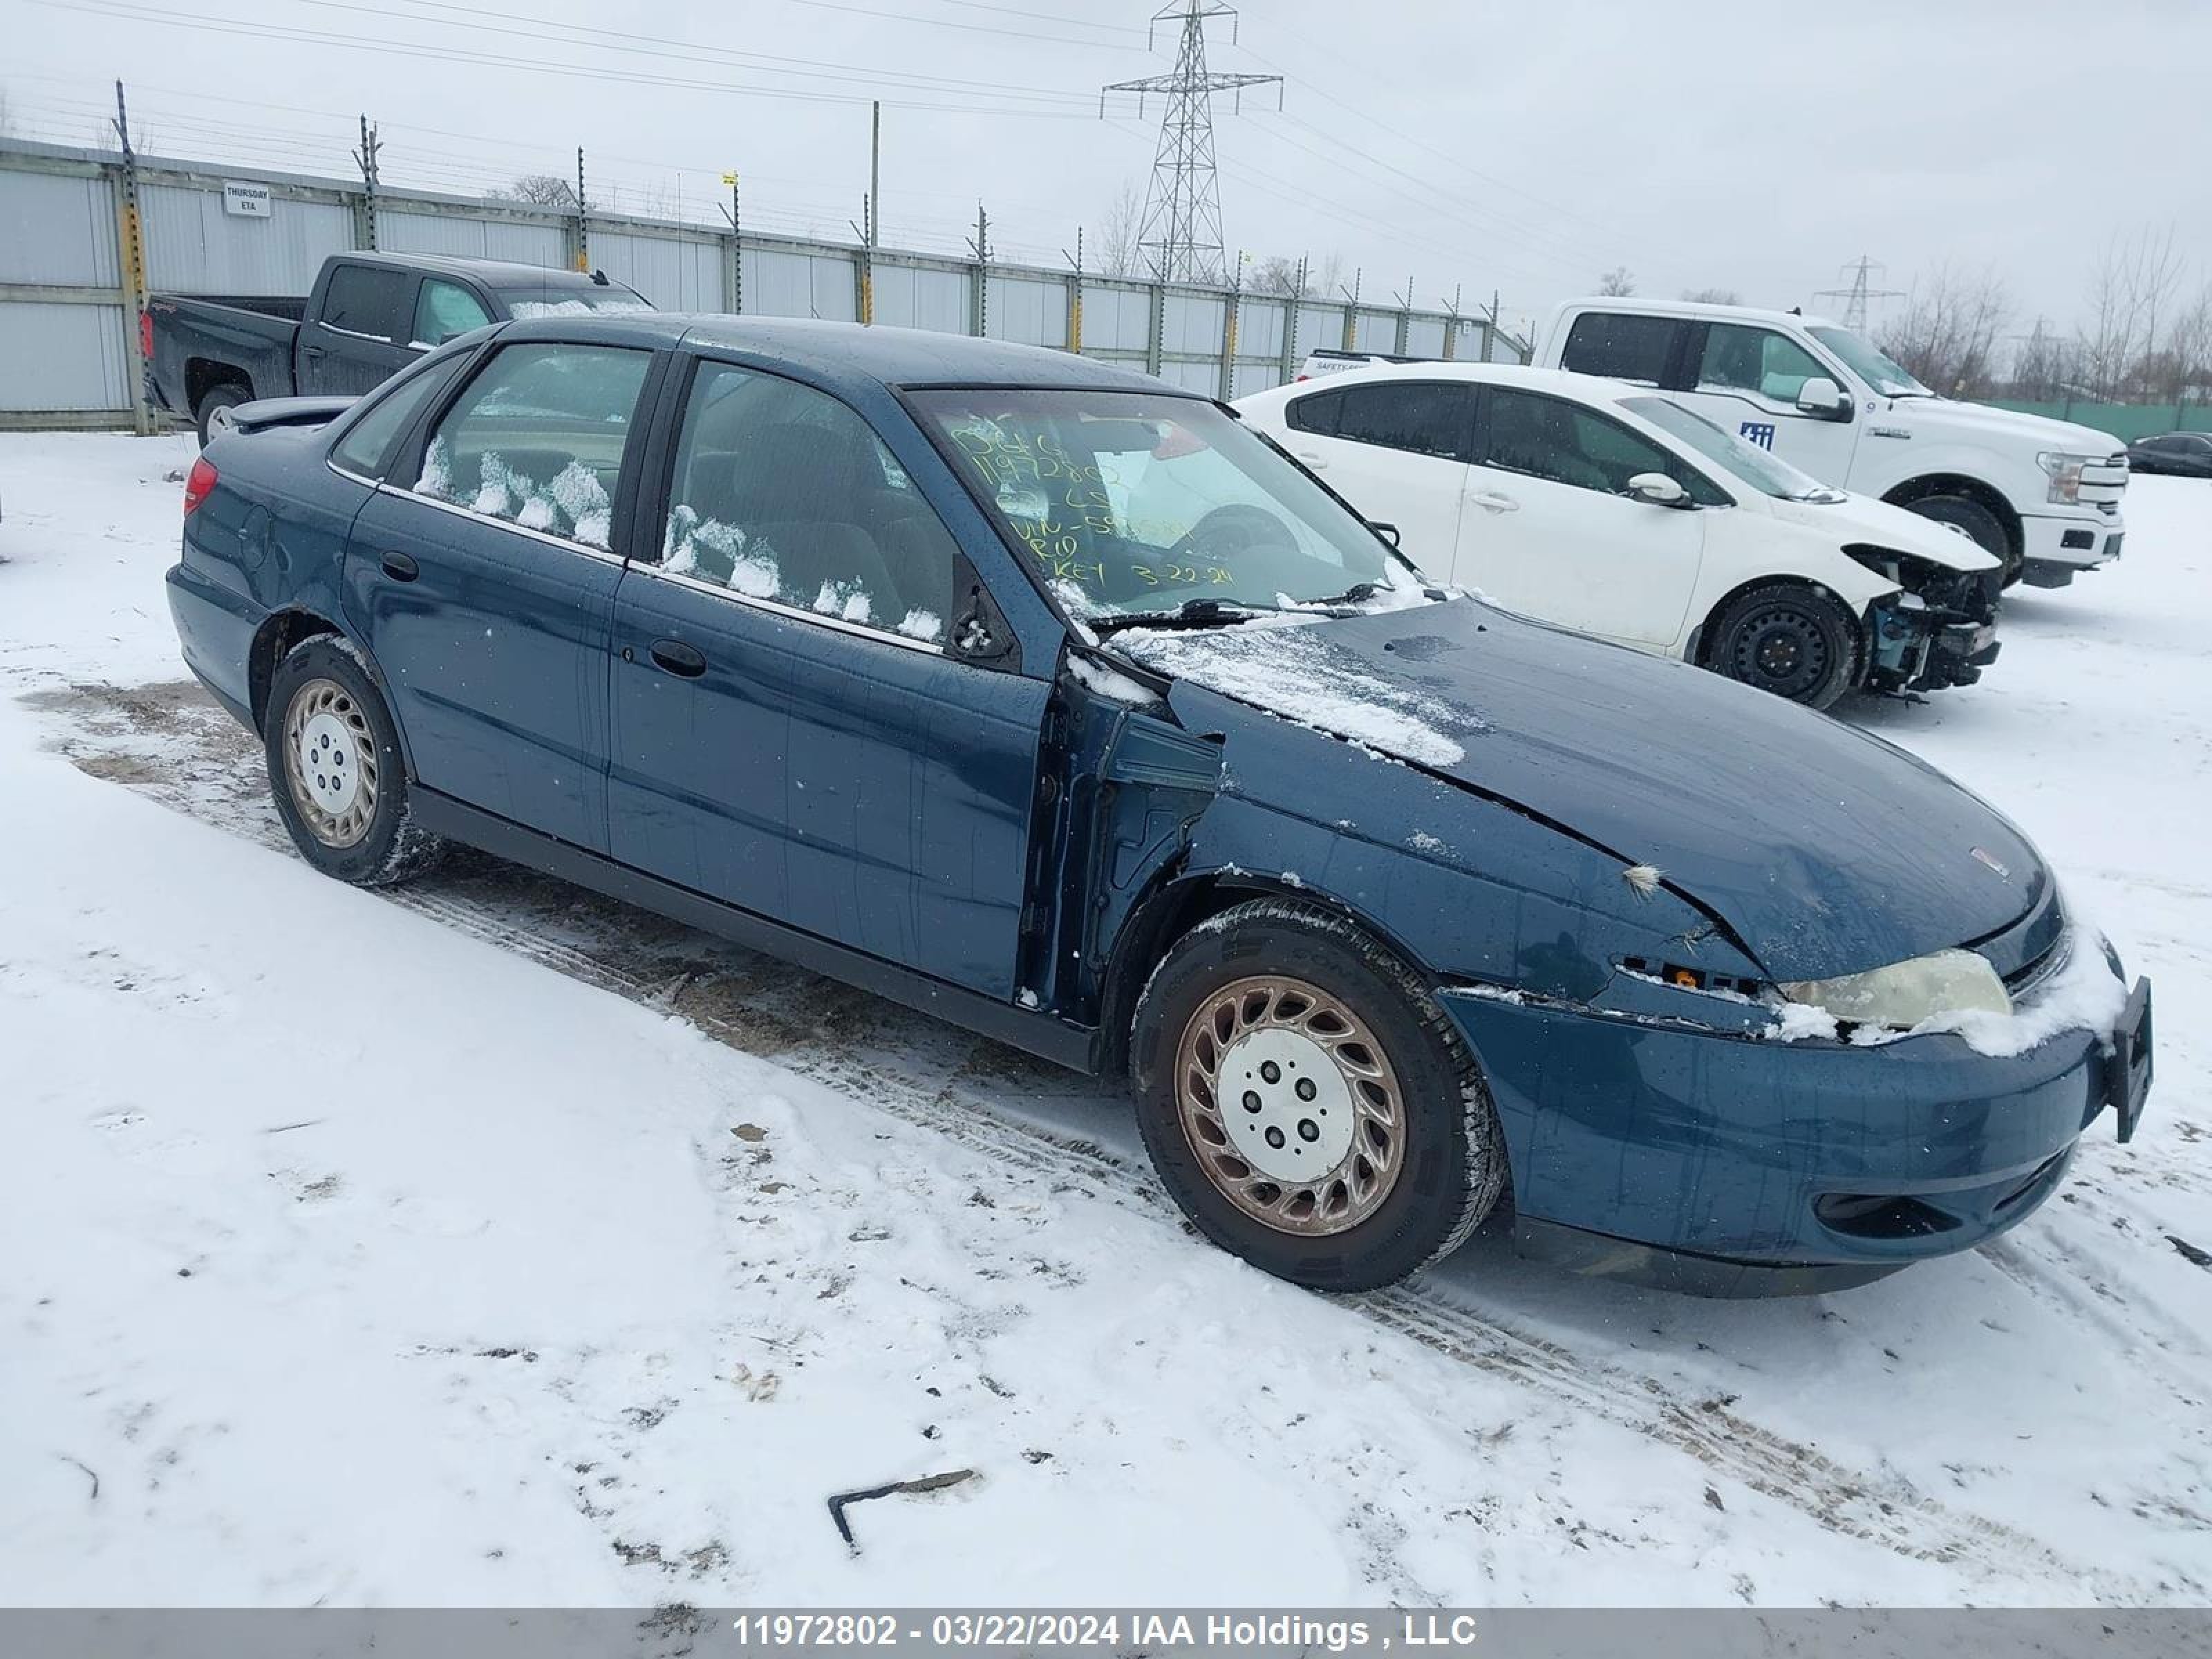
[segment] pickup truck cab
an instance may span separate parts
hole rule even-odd
[[[2005,582],[2055,588],[2120,556],[2124,530],[2120,506],[2129,472],[2126,452],[2112,435],[2063,422],[1941,398],[1856,333],[1819,317],[1701,303],[1607,298],[1571,301],[1559,307],[1545,332],[1534,364],[1654,387],[1718,426],[1768,450],[1820,482],[1887,501],[1960,528],[2005,562]]]
[[[157,295],[150,298],[140,325],[150,403],[195,424],[204,447],[211,428],[239,404],[255,400],[299,396],[350,396],[366,392],[443,342],[490,323],[541,315],[651,309],[642,295],[603,276],[513,263],[410,254],[359,252],[330,256],[307,297]]]

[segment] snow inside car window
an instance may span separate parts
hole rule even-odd
[[[650,361],[649,353],[626,349],[544,343],[512,346],[500,351],[440,422],[428,448],[414,489],[421,495],[467,507],[480,514],[602,550],[611,545],[611,508],[638,396]]]
[[[662,568],[744,595],[930,643],[941,642],[951,602],[956,548],[953,538],[866,422],[843,403],[795,382],[730,365],[705,363],[697,373],[686,409],[661,550]]]
[[[1361,523],[1273,449],[1222,410],[1200,400],[1139,392],[985,389],[921,392],[914,399],[949,443],[974,489],[1018,538],[1043,579],[1073,614],[1087,617],[1149,611],[1205,599],[1261,610],[1337,599],[1367,586],[1411,586],[1414,579]]]

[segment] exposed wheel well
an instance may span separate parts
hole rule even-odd
[[[253,639],[249,653],[249,690],[251,710],[256,731],[265,728],[268,694],[276,664],[300,642],[316,635],[340,634],[341,630],[326,619],[305,611],[278,611],[263,623]]]
[[[1684,659],[1697,667],[1709,666],[1714,641],[1715,623],[1728,610],[1746,595],[1760,588],[1784,586],[1797,586],[1836,603],[1844,611],[1863,645],[1863,616],[1848,602],[1826,586],[1811,579],[1785,575],[1769,575],[1748,579],[1722,596],[1692,632]]]
[[[1962,475],[1936,474],[1910,480],[1892,489],[1882,498],[1887,503],[1904,507],[1930,496],[1955,495],[1972,501],[1988,510],[1997,520],[2008,540],[2008,558],[2019,559],[2024,549],[2023,530],[2019,514],[2002,494],[1984,483]]]
[[[244,371],[234,365],[210,359],[192,358],[185,365],[185,392],[189,412],[196,416],[202,400],[209,392],[222,385],[235,385],[251,396],[252,388],[250,378]]]
[[[1108,1077],[1126,1073],[1129,1061],[1128,1045],[1138,1004],[1153,974],[1177,941],[1192,928],[1237,904],[1268,896],[1292,900],[1340,915],[1370,934],[1417,975],[1425,972],[1419,959],[1385,928],[1323,894],[1249,872],[1208,873],[1168,880],[1140,902],[1123,927],[1099,998],[1100,1072]]]

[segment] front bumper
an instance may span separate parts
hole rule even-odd
[[[2069,584],[2076,574],[2118,560],[2124,539],[2124,524],[2115,501],[2110,512],[2094,511],[2061,516],[2026,515],[2021,521],[2024,564],[2021,579],[2030,586],[2060,587]]]
[[[1584,1268],[1711,1294],[1768,1294],[1836,1288],[1976,1245],[2025,1218],[2057,1188],[2081,1132],[2110,1105],[2124,1135],[2133,1133],[2150,1081],[2149,986],[2139,981],[2116,1042],[2079,1030],[2063,1033],[2014,1058],[1988,1057],[1953,1035],[1929,1035],[1867,1048],[1838,1042],[1780,1042],[1644,1018],[1446,990],[1440,996],[1481,1064],[1509,1145],[1517,1219],[1546,1254]]]
[[[1869,653],[1863,689],[1874,692],[1932,690],[1974,684],[2001,652],[1995,621],[1995,603],[1962,588],[1954,597],[1972,608],[1929,604],[1924,596],[1901,592],[1873,603],[1866,617]]]

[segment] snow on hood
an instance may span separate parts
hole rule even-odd
[[[1776,980],[1820,980],[1889,965],[1994,934],[2039,901],[2050,877],[2036,849],[2002,816],[1930,766],[1863,732],[1699,669],[1580,637],[1462,599],[1409,611],[1296,626],[1117,635],[1112,643],[1178,680],[1170,704],[1193,730],[1212,720],[1202,700],[1214,693],[1426,768],[1564,827],[1629,864],[1647,863],[1725,921]],[[1358,774],[1298,759],[1292,763],[1301,814],[1322,822],[1367,811]],[[2008,874],[1974,857],[1978,848]]]
[[[1776,520],[1832,538],[1838,544],[1864,543],[1922,557],[1956,570],[1971,571],[1993,568],[2001,562],[1966,536],[1931,520],[1867,495],[1850,494],[1839,502],[1820,503],[1778,500],[1770,501]]]
[[[2033,441],[2039,449],[2103,457],[2120,452],[2125,447],[2115,435],[2083,426],[2029,413],[1940,398],[1899,399],[1893,405],[1900,414],[1909,414],[1915,426],[1958,432],[1966,436]]]

